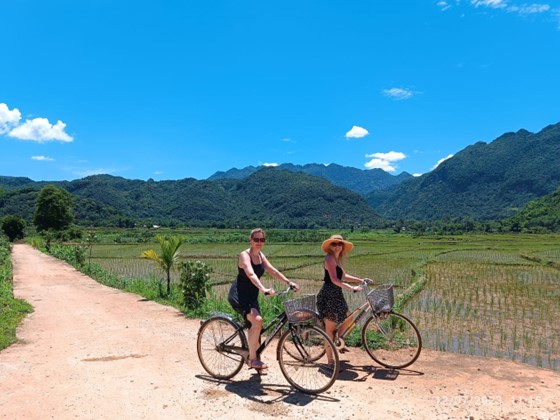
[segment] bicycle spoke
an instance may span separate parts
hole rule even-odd
[[[403,368],[408,366],[416,361],[420,353],[422,344],[420,335],[416,327],[409,319],[402,315],[392,312],[373,317],[367,322],[362,331],[362,339],[365,347],[369,355],[376,361],[385,367],[396,368]]]
[[[338,374],[338,355],[334,346],[323,331],[310,326],[302,326],[286,332],[279,341],[279,361],[282,372],[288,381],[295,387],[304,392],[313,394],[323,392],[332,386]],[[335,360],[333,368],[329,367],[325,345],[328,347]]]
[[[246,348],[246,341],[242,335],[236,331],[236,325],[227,318],[216,317],[208,320],[200,327],[197,342],[197,351],[199,359],[202,365],[207,372],[214,377],[224,379],[232,378],[243,367],[244,360],[240,354],[235,353],[232,349],[241,349]]]

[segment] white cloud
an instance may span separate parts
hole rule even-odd
[[[264,163],[260,166],[269,167],[276,167],[280,165],[277,163]]]
[[[13,127],[17,126],[21,118],[21,112],[16,108],[10,111],[8,107],[5,103],[0,103],[0,135],[9,132]]]
[[[476,7],[482,6],[486,7],[495,8],[503,8],[507,7],[506,3],[502,0],[471,0],[471,4],[472,4]]]
[[[353,126],[350,131],[348,131],[345,135],[346,139],[353,138],[362,138],[368,135],[369,135],[369,133],[367,129],[357,126]]]
[[[444,11],[450,8],[452,6],[446,1],[439,1],[438,3],[437,1],[437,6],[441,8],[442,11]]]
[[[416,93],[408,89],[400,88],[392,88],[390,89],[385,89],[382,91],[383,95],[396,100],[404,100],[409,99]]]
[[[282,141],[284,142],[291,143],[295,143],[295,141],[294,141],[290,138],[283,138]]]
[[[516,13],[520,15],[526,15],[551,12],[554,16],[558,14],[558,9],[552,8],[549,4],[543,3],[537,3],[529,4],[525,3],[521,5],[512,5],[508,0],[469,0],[468,3],[476,8],[482,7],[494,9],[500,9],[510,13]],[[455,4],[453,5],[451,1],[445,0],[441,0],[436,3],[443,12],[453,6],[459,6],[461,4],[461,0],[455,0]]]
[[[537,4],[525,5],[527,4],[520,6],[509,6],[507,9],[508,12],[513,12],[521,14],[521,15],[532,14],[548,12],[552,8],[547,4]]]
[[[40,155],[42,156],[32,156],[31,158],[32,160],[41,161],[54,161],[54,159],[50,157],[44,156]]]
[[[406,158],[406,156],[404,153],[391,151],[387,153],[380,153],[366,154],[365,157],[368,158],[373,158],[364,164],[365,167],[369,169],[381,169],[385,171],[390,172],[396,171],[398,166],[393,163]]]
[[[443,162],[449,159],[455,155],[451,154],[446,157],[441,159],[436,163],[432,169],[432,170],[436,168]]]
[[[26,122],[16,127],[9,132],[8,136],[23,140],[28,140],[40,142],[55,141],[72,142],[73,138],[63,131],[65,130],[66,124],[59,120],[55,125],[51,125],[47,118],[36,118],[31,120],[26,120]]]

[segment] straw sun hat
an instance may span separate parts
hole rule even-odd
[[[332,235],[331,237],[323,242],[321,247],[323,252],[325,253],[329,253],[329,250],[332,242],[342,242],[344,245],[343,253],[345,254],[351,251],[353,247],[352,243],[343,239],[344,238],[340,235]]]

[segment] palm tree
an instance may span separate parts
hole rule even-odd
[[[141,258],[146,258],[156,262],[161,269],[166,273],[167,279],[167,297],[170,293],[171,272],[179,258],[179,249],[183,242],[182,238],[176,237],[163,237],[159,235],[155,239],[160,243],[161,253],[159,256],[154,250],[149,250],[145,251],[141,254]]]

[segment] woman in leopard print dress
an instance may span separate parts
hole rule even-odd
[[[345,329],[351,320],[344,322],[348,314],[348,306],[343,294],[343,289],[350,290],[357,292],[362,290],[364,286],[353,286],[349,284],[350,282],[364,284],[364,279],[353,276],[346,273],[343,267],[343,262],[347,253],[353,248],[353,244],[349,241],[345,241],[341,235],[333,235],[322,243],[322,251],[327,254],[324,261],[324,282],[322,287],[317,296],[317,307],[320,318],[324,321],[325,327],[325,331],[334,341],[334,335],[338,325],[341,330]],[[333,363],[333,357],[328,348],[327,356],[330,365]]]

